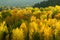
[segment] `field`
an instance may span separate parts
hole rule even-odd
[[[31,7],[19,8],[20,9],[17,8],[5,10],[5,9],[1,11],[0,12],[0,40],[60,40],[60,6],[56,5],[55,7],[51,6],[43,8],[39,8],[35,7],[36,8]]]

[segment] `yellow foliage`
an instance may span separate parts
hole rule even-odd
[[[50,37],[54,35],[57,35],[57,33],[60,31],[60,6],[57,5],[58,6],[52,7],[52,6],[50,6],[45,8],[33,8],[33,7],[26,7],[26,8],[19,9],[19,10],[16,8],[13,9],[13,10],[10,10],[11,13],[11,16],[7,16],[3,22],[3,23],[0,23],[0,31],[3,31],[4,32],[4,31],[7,31],[7,26],[5,24],[8,23],[9,26],[11,25],[11,26],[14,26],[15,27],[15,25],[20,25],[20,28],[16,27],[16,29],[14,29],[14,28],[12,29],[12,40],[26,40],[24,38],[26,38],[27,34],[29,32],[28,36],[29,35],[29,38],[32,40],[33,38],[32,38],[32,35],[34,35],[33,33],[35,32],[38,32],[40,35],[42,39],[42,34],[43,35],[45,40],[49,40]],[[0,12],[0,17],[2,17],[2,16],[6,16],[6,15],[1,15],[2,12]],[[21,25],[20,25],[20,19],[21,19],[21,21],[24,21],[21,23]],[[7,10],[4,10],[5,13]],[[58,13],[55,15],[55,13]],[[59,18],[58,20],[57,18]],[[15,23],[15,25],[13,25]],[[53,17],[52,14],[53,14]],[[2,20],[3,18],[1,19]],[[56,12],[54,13],[54,12]],[[5,23],[5,22],[7,22]],[[13,22],[15,22],[13,23]],[[26,22],[26,23],[25,22]],[[32,38],[32,39],[31,38]]]
[[[27,32],[27,27],[25,22],[23,22],[20,27],[20,29],[21,29],[25,32]]]
[[[0,23],[0,31],[2,31],[5,32],[3,31],[8,32],[7,30],[7,26],[5,25],[5,21],[2,22],[4,23]]]
[[[36,21],[36,17],[35,16],[31,16],[31,21]]]
[[[12,40],[24,40],[24,35],[23,30],[21,30],[18,28],[14,29],[12,31]]]

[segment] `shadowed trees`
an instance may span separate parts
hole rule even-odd
[[[44,2],[34,4],[33,8],[34,7],[46,7],[51,6],[60,5],[60,0],[50,0],[46,1],[42,1]]]

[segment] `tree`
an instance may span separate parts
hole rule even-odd
[[[44,7],[53,6],[60,5],[60,0],[50,0],[46,1],[42,1],[44,2],[34,4],[33,8],[34,7]]]

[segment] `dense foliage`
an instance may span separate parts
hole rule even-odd
[[[38,8],[43,7],[53,6],[60,5],[60,0],[46,0],[48,1],[44,1],[39,3],[34,4],[33,8],[34,7],[40,7]]]
[[[7,10],[4,10],[0,11],[0,40],[60,40],[60,6],[57,5],[54,7],[51,6],[43,8],[39,8],[35,7],[37,8],[30,7],[22,8],[23,9],[19,8],[21,9],[16,8]]]

